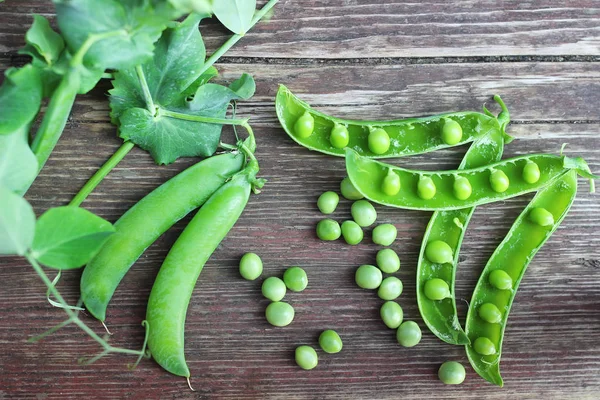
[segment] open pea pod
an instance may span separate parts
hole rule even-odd
[[[433,211],[442,210],[454,210],[503,200],[524,194],[537,191],[553,183],[571,170],[575,170],[580,175],[590,179],[591,192],[594,190],[593,180],[600,178],[592,174],[586,162],[581,158],[573,158],[548,154],[541,154],[522,156],[509,159],[472,169],[437,171],[419,171],[397,167],[361,156],[354,150],[346,148],[346,167],[349,178],[358,191],[366,198],[375,203],[398,208]],[[400,189],[394,194],[385,193],[381,188],[388,174],[396,174],[400,181]]]
[[[460,112],[436,115],[424,118],[415,118],[381,121],[368,121],[341,119],[317,111],[294,95],[287,87],[280,85],[276,98],[276,112],[282,126],[288,135],[299,144],[309,149],[330,155],[344,157],[344,147],[350,147],[361,155],[373,158],[391,158],[419,154],[468,143],[496,131],[504,134],[507,144],[512,138],[504,133],[504,129],[509,120],[503,116],[508,114],[505,106],[499,96],[494,97],[503,110],[497,118],[484,107],[484,113],[472,112]]]
[[[558,227],[567,214],[575,198],[577,190],[577,178],[575,170],[571,170],[540,191],[536,195],[516,220],[505,238],[495,251],[485,266],[473,293],[466,320],[466,333],[471,342],[466,347],[467,356],[475,371],[486,380],[502,387],[503,382],[499,369],[500,358],[504,333],[508,317],[517,289],[528,265],[535,255]]]

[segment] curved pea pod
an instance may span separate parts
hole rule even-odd
[[[503,338],[509,312],[519,285],[528,265],[535,255],[558,227],[567,214],[575,198],[577,189],[576,171],[569,171],[553,183],[537,193],[536,195],[517,219],[502,242],[496,249],[487,263],[474,290],[467,316],[465,329],[471,344],[466,346],[467,356],[475,371],[486,380],[502,387],[503,383],[499,368]],[[554,222],[550,225],[536,223],[530,219],[530,212],[536,208],[542,208],[552,214]],[[499,288],[498,278],[490,277],[493,271],[502,271],[503,281],[503,287]],[[504,287],[505,282],[513,283]]]
[[[143,252],[176,222],[201,205],[232,176],[242,169],[245,157],[242,153],[227,153],[206,159],[192,166],[157,188],[146,196],[131,208],[115,223],[116,233],[112,235],[96,256],[88,263],[83,272],[80,284],[82,300],[90,313],[99,320],[104,321],[106,317],[106,309],[120,281]]]
[[[463,345],[469,343],[469,339],[460,324],[457,313],[455,293],[455,278],[460,249],[467,226],[476,207],[468,207],[463,209],[434,212],[425,232],[418,261],[416,277],[417,295],[417,303],[423,320],[433,334],[442,340],[450,344]],[[504,145],[504,137],[498,131],[474,141],[464,157],[459,169],[479,167],[498,160],[502,157]],[[432,262],[426,255],[427,245],[436,241],[442,241],[448,245],[453,255],[451,263],[441,263]],[[449,284],[451,296],[441,300],[432,300],[425,295],[425,284],[431,279],[441,279]]]
[[[570,171],[574,170],[580,175],[591,180],[590,188],[593,192],[593,179],[600,178],[591,173],[584,159],[544,154],[522,156],[504,160],[477,168],[442,171],[420,171],[401,168],[361,156],[353,150],[346,148],[346,167],[349,178],[354,186],[366,199],[379,204],[398,208],[435,211],[442,210],[455,210],[503,200],[524,194],[537,191],[554,182]],[[401,190],[395,195],[386,195],[381,189],[382,183],[390,169],[400,177]],[[526,182],[523,178],[523,169],[528,162],[535,162],[540,168],[540,178],[534,183]],[[454,191],[454,184],[457,178],[466,178],[470,183],[472,192],[468,198],[458,198]],[[432,180],[435,187],[435,195],[426,198],[419,193],[419,180]],[[500,192],[492,183],[494,176],[503,176],[502,183],[509,182]]]
[[[164,369],[173,374],[189,378],[190,373],[185,360],[184,349],[184,334],[186,313],[195,284],[205,264],[220,243],[225,237],[241,215],[248,201],[251,189],[262,186],[262,182],[254,177],[258,171],[258,165],[253,159],[248,166],[215,192],[198,211],[171,248],[161,267],[151,291],[148,303],[146,316],[149,326],[148,347],[152,356]]]
[[[442,114],[429,117],[382,121],[366,121],[341,119],[316,111],[293,94],[287,87],[280,85],[276,98],[276,111],[281,125],[289,136],[299,144],[311,150],[335,156],[344,157],[344,147],[350,147],[361,155],[373,158],[385,158],[405,156],[424,153],[468,143],[493,131],[502,132],[507,142],[512,139],[503,132],[508,121],[503,116],[508,113],[504,104],[498,95],[494,97],[503,110],[497,118],[484,107],[484,113],[472,112],[462,112]],[[450,121],[462,130],[459,138],[454,138],[450,142],[443,134],[445,125]],[[332,141],[331,134],[341,127],[346,127],[348,143],[340,147],[337,139]],[[296,126],[296,121],[303,121],[311,116],[311,131]],[[370,133],[378,137],[376,142],[387,141],[385,146],[370,147]]]

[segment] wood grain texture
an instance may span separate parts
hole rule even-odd
[[[0,258],[0,399],[38,398],[151,399],[394,399],[403,398],[494,399],[595,399],[600,391],[600,312],[600,233],[600,201],[587,191],[587,182],[580,180],[580,193],[563,224],[533,260],[517,294],[506,332],[501,369],[506,385],[502,390],[485,382],[471,370],[462,347],[445,344],[424,329],[422,343],[411,349],[401,348],[378,318],[379,300],[373,292],[357,289],[352,276],[359,264],[372,263],[378,247],[370,242],[370,227],[365,241],[357,246],[318,241],[313,230],[321,218],[315,202],[321,192],[336,189],[344,175],[343,160],[311,152],[295,144],[278,126],[272,101],[280,82],[322,111],[344,117],[370,119],[413,116],[468,109],[477,110],[497,92],[506,101],[514,121],[508,131],[517,139],[506,147],[505,156],[558,151],[566,141],[568,154],[586,157],[593,171],[600,172],[600,62],[558,62],[432,63],[391,65],[382,60],[366,65],[353,58],[427,56],[427,46],[437,46],[437,54],[472,55],[476,47],[495,57],[516,54],[600,54],[583,45],[598,44],[598,1],[554,2],[459,2],[450,7],[444,2],[282,1],[271,23],[257,28],[231,54],[241,58],[239,62],[218,64],[222,81],[229,81],[248,71],[257,79],[257,94],[252,100],[239,103],[238,115],[251,118],[257,137],[262,176],[269,180],[261,195],[253,196],[242,217],[205,266],[189,308],[186,329],[186,352],[196,393],[191,393],[184,381],[165,372],[149,359],[132,372],[126,366],[134,359],[113,354],[90,366],[77,365],[77,359],[100,351],[80,330],[69,326],[35,345],[25,340],[60,322],[65,314],[45,303],[45,286],[21,258]],[[78,99],[65,133],[28,196],[38,215],[50,207],[65,205],[121,142],[109,121],[106,94],[111,85],[104,80],[97,89]],[[149,248],[124,279],[108,309],[107,322],[114,334],[110,343],[130,348],[141,347],[146,301],[160,264],[190,217],[180,222]],[[156,167],[147,153],[135,148],[82,205],[112,222],[148,192],[197,160],[185,159],[168,166]],[[465,238],[457,280],[461,320],[481,269],[531,196],[478,207]],[[247,250],[261,254],[266,268],[263,277],[282,274],[287,266],[302,265],[309,275],[309,289],[285,297],[296,308],[296,320],[286,328],[272,328],[263,317],[267,301],[260,296],[260,282],[243,281],[237,271],[238,260]],[[394,247],[401,256],[404,292],[399,300],[407,319],[414,319],[424,328],[416,307],[415,268],[421,239],[430,214],[377,207],[380,222],[393,222],[400,231]],[[27,24],[28,12],[51,13],[49,2],[8,0],[0,8],[0,72],[10,66]],[[293,349],[300,344],[316,345],[322,329],[337,329],[344,341],[344,350],[335,356],[320,352],[319,368],[303,372],[293,363]],[[398,164],[423,169],[452,168],[459,163],[466,147],[394,161]],[[467,366],[467,381],[458,387],[445,386],[437,380],[437,368],[445,360],[457,360]],[[60,290],[72,304],[77,302],[79,271],[71,271],[61,281]],[[350,202],[343,200],[333,217],[340,222],[350,218]],[[344,64],[319,63],[318,59],[352,57]],[[213,48],[224,36],[222,31],[208,38]],[[243,57],[283,57],[275,63]],[[102,328],[91,317],[83,319],[102,334]],[[492,33],[507,40],[490,42]],[[299,64],[297,57],[309,59],[309,65]]]

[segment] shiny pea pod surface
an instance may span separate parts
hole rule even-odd
[[[443,341],[452,344],[463,345],[469,343],[469,339],[460,324],[457,311],[455,293],[455,279],[460,249],[467,226],[475,209],[474,206],[462,209],[434,212],[425,232],[418,261],[416,277],[417,295],[417,304],[423,320],[432,333]],[[504,136],[496,132],[488,136],[477,140],[471,144],[458,169],[478,167],[497,161],[502,157],[504,145]],[[450,296],[441,300],[432,300],[425,292],[426,284],[434,279],[441,279],[449,285]],[[447,248],[433,248],[431,245],[442,242]],[[438,254],[428,254],[436,250]],[[445,256],[441,250],[450,254]],[[498,116],[503,119],[509,116]]]
[[[294,95],[287,87],[280,85],[276,99],[276,110],[280,123],[288,135],[299,144],[309,149],[331,155],[344,157],[344,147],[352,148],[361,155],[374,158],[387,158],[419,154],[468,143],[493,131],[503,131],[503,127],[493,115],[476,112],[462,112],[443,114],[422,118],[413,118],[384,121],[367,121],[339,119],[317,111]],[[332,132],[336,138],[340,127],[344,127],[343,131],[348,133],[347,141],[331,140]],[[298,123],[309,119],[308,115],[313,118],[312,133],[308,136],[305,123]],[[453,125],[453,133],[448,135],[448,125]],[[340,148],[340,143],[346,144]],[[456,134],[460,128],[460,135]]]
[[[516,157],[477,168],[440,171],[419,171],[401,168],[361,156],[353,150],[346,148],[346,169],[352,183],[365,198],[375,203],[398,208],[434,211],[460,209],[503,200],[539,190],[561,178],[571,170],[576,170],[578,174],[591,180],[599,178],[590,172],[589,168],[583,159],[547,154],[540,154]],[[386,195],[381,189],[381,183],[387,175],[390,168],[400,176],[402,189],[394,196]],[[454,194],[453,185],[456,177],[465,177],[472,184],[472,194],[465,200],[458,199]],[[437,188],[436,193],[430,200],[419,197],[417,189],[419,181],[424,177],[431,178]],[[534,184],[525,182],[522,177],[523,168],[531,161],[536,163],[540,169],[540,178]],[[490,184],[490,175],[500,170],[510,181],[508,188],[501,192],[494,190]]]
[[[500,361],[503,338],[509,312],[519,285],[528,265],[535,255],[558,227],[568,212],[575,198],[577,189],[577,176],[575,171],[570,171],[554,183],[539,191],[515,222],[503,241],[497,248],[487,263],[474,290],[466,320],[465,330],[471,344],[466,346],[467,355],[474,370],[486,380],[496,385],[503,386],[503,381],[500,372]],[[534,208],[543,208],[554,216],[554,225],[546,226],[535,223],[528,217]],[[493,286],[490,282],[490,274],[494,271],[502,271],[512,278],[512,287],[503,289]],[[499,320],[494,315],[498,309],[501,313]],[[491,305],[495,306],[493,314]]]

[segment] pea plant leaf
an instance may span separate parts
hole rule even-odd
[[[23,255],[30,249],[34,239],[35,225],[35,215],[31,206],[25,199],[0,185],[0,255]]]
[[[31,255],[42,264],[55,269],[71,269],[78,268],[86,264],[97,253],[108,238],[115,232],[115,228],[107,221],[82,208],[71,206],[53,208],[41,215],[35,227],[35,235],[31,251]]]
[[[27,190],[37,175],[38,167],[38,162],[28,143],[28,124],[21,129],[21,130],[10,135],[0,135],[0,185],[15,192],[21,193]]]
[[[23,127],[31,123],[37,114],[41,105],[42,95],[42,86],[38,69],[31,65],[27,65],[19,69],[13,68],[6,71],[5,76],[6,77],[0,89],[0,135],[8,135],[18,131]]]
[[[252,27],[252,21],[256,8],[256,0],[219,0],[214,2],[213,7],[213,11],[215,15],[224,26],[234,33],[241,35],[245,34]]]
[[[27,32],[25,36],[28,52],[32,54],[35,50],[35,56],[41,56],[47,64],[51,65],[58,60],[65,46],[64,41],[60,35],[51,28],[47,19],[43,16],[33,14],[34,22]]]
[[[180,10],[185,13],[192,11],[199,14],[212,14],[212,0],[168,0],[175,8]]]

